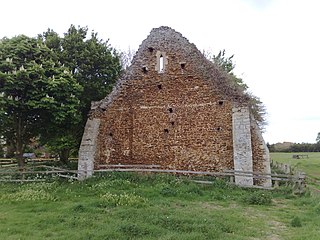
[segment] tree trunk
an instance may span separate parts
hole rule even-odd
[[[6,145],[7,151],[6,149],[5,156],[7,158],[14,158],[15,156],[15,150],[16,146],[15,146],[13,141],[9,140],[6,140],[7,144]]]
[[[16,150],[16,157],[18,164],[19,170],[22,171],[24,170],[25,164],[25,160],[23,156],[23,144],[21,139],[17,139]]]
[[[20,113],[17,117],[16,128],[16,139],[15,143],[16,157],[18,164],[19,170],[22,171],[24,170],[25,165],[25,161],[23,155],[24,148],[24,144],[23,140],[24,132],[23,123],[21,114]]]
[[[68,164],[68,161],[70,153],[70,149],[64,149],[60,151],[59,155],[61,163],[66,164]]]

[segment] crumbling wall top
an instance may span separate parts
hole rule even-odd
[[[231,101],[236,105],[246,105],[248,101],[248,97],[243,92],[234,82],[227,73],[223,72],[220,68],[204,57],[204,55],[198,50],[196,46],[192,43],[180,33],[167,26],[160,26],[162,27],[152,29],[149,35],[141,44],[138,50],[133,58],[131,66],[126,71],[124,75],[118,80],[111,93],[104,99],[99,102],[92,103],[92,111],[103,111],[117,97],[119,91],[126,82],[137,78],[137,75],[141,74],[141,68],[146,64],[148,52],[157,51],[157,50],[169,53],[172,52],[178,52],[183,61],[192,62],[193,68],[191,72],[201,74],[203,79],[209,83],[214,89],[218,89],[225,98]]]

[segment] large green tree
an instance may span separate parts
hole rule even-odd
[[[40,135],[47,131],[50,126],[60,126],[73,125],[81,120],[81,116],[79,113],[80,102],[79,97],[82,91],[82,86],[77,83],[70,70],[59,61],[59,56],[45,45],[41,39],[31,38],[20,34],[19,36],[11,38],[3,38],[0,43],[0,135],[5,137],[6,141],[11,143],[14,147],[20,168],[24,166],[23,151],[31,139]]]
[[[104,41],[98,38],[98,34],[94,32],[88,33],[88,27],[76,27],[72,24],[62,38],[57,33],[50,29],[38,37],[44,40],[47,46],[59,56],[59,60],[62,64],[70,69],[77,82],[83,87],[84,91],[80,98],[80,106],[81,120],[79,123],[52,131],[44,137],[44,141],[54,150],[59,152],[60,158],[63,162],[67,162],[70,152],[78,149],[92,101],[97,101],[102,99],[108,95],[116,81],[119,77],[121,73],[120,55],[109,45],[108,41]]]
[[[209,59],[220,67],[220,69],[226,72],[235,84],[236,84],[242,89],[243,93],[247,95],[249,98],[249,104],[250,110],[258,124],[259,128],[264,131],[266,125],[267,125],[266,117],[267,113],[265,105],[262,102],[259,98],[248,91],[248,87],[244,82],[242,79],[235,75],[233,71],[235,67],[235,63],[234,65],[233,60],[234,55],[232,55],[228,57],[226,54],[225,50],[221,50],[217,55],[213,55],[206,53],[204,53]]]

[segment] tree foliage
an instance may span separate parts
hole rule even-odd
[[[248,87],[244,82],[242,79],[235,75],[233,71],[235,67],[235,65],[233,62],[234,55],[232,55],[228,57],[226,54],[225,50],[222,50],[216,55],[205,54],[208,58],[218,66],[220,67],[220,69],[226,72],[234,83],[239,86],[239,87],[243,92],[245,94],[249,97],[249,107],[252,114],[257,122],[258,125],[261,130],[264,130],[266,125],[267,125],[266,117],[267,113],[265,105],[262,102],[259,98],[248,91]]]
[[[41,138],[47,143],[52,150],[59,152],[60,157],[63,161],[67,160],[69,153],[78,149],[92,101],[97,101],[102,99],[110,93],[114,84],[119,77],[122,69],[119,54],[109,45],[108,41],[104,41],[98,38],[98,34],[94,32],[88,33],[88,27],[76,27],[72,24],[62,38],[57,33],[50,29],[38,37],[44,41],[47,46],[58,56],[60,62],[71,71],[78,84],[82,86],[84,91],[80,98],[80,108],[81,120],[79,123],[64,127],[58,126],[58,129],[53,129]]]
[[[289,146],[284,148],[277,148],[276,145],[278,144],[271,144],[269,147],[270,152],[320,152],[320,143],[293,143]]]
[[[13,143],[20,166],[23,166],[23,152],[30,139],[39,135],[46,131],[46,128],[51,125],[65,125],[78,123],[81,120],[79,112],[80,103],[79,98],[82,88],[76,81],[69,69],[59,62],[59,58],[57,54],[46,46],[40,39],[32,38],[22,35],[10,39],[6,38],[2,39],[0,43],[0,123],[1,135],[5,137],[6,141]]]
[[[261,100],[260,99],[260,98],[254,95],[250,92],[246,92],[246,93],[249,97],[249,105],[250,111],[253,115],[261,131],[264,131],[267,124],[266,115],[267,117],[267,110],[265,106]]]
[[[268,149],[269,147],[270,152],[320,152],[320,132],[317,134],[316,143],[283,143],[269,144]]]

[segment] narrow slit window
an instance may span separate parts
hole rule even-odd
[[[162,89],[162,85],[160,84],[157,85],[157,86],[160,91]]]
[[[160,55],[159,62],[159,72],[163,72],[164,70],[164,59],[163,55]]]
[[[148,71],[148,70],[147,66],[144,66],[142,67],[143,73],[147,73]]]
[[[167,110],[171,113],[173,113],[173,109],[171,108],[170,108]]]

